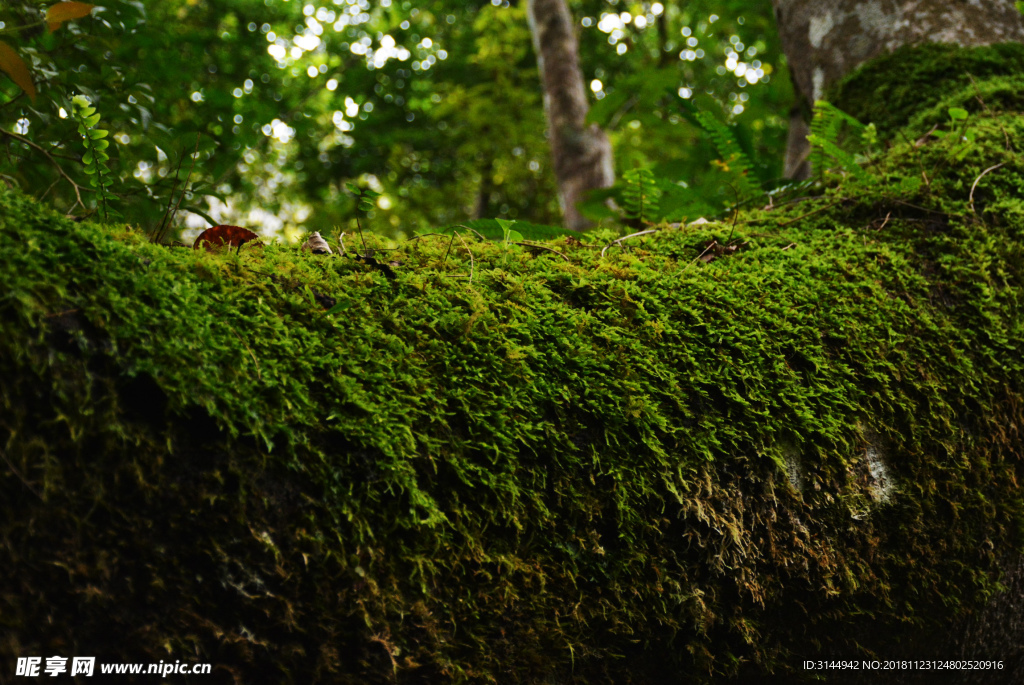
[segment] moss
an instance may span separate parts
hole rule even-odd
[[[826,99],[861,121],[874,124],[884,136],[892,135],[923,110],[929,109],[950,93],[996,77],[1018,76],[1024,72],[1024,46],[1013,42],[968,49],[948,44],[931,44],[903,47],[888,55],[867,63],[830,89]],[[1014,107],[1020,107],[1019,93]]]
[[[1024,134],[1017,118],[980,112],[968,120],[979,134],[970,146],[951,136],[919,146],[896,145],[877,163],[872,184],[840,179],[817,201],[747,214],[737,224],[664,231],[608,250],[558,240],[549,252],[427,236],[390,253],[396,278],[358,261],[316,256],[280,244],[217,255],[151,245],[135,230],[69,222],[15,192],[0,192],[0,428],[3,560],[0,564],[0,656],[97,654],[101,661],[206,661],[217,666],[202,682],[690,682],[771,672],[801,678],[800,659],[832,655],[891,657],[895,650],[944,657],[923,641],[999,591],[999,556],[1021,548],[1024,529],[1019,428],[1024,406],[1021,166],[1010,163],[971,186],[990,165],[1017,158],[1004,142]],[[746,244],[736,252],[706,250],[733,235]]]

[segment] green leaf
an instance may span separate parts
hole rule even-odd
[[[94,129],[89,132],[89,139],[96,140],[104,138],[110,133],[106,130],[100,129]]]
[[[331,316],[335,314],[339,313],[348,309],[352,306],[352,302],[347,301],[345,302],[340,302],[331,307],[326,313],[327,316]]]
[[[953,107],[948,109],[948,113],[951,118],[955,120],[962,120],[967,119],[969,115],[968,111],[962,108]]]
[[[89,149],[83,156],[82,160],[85,165],[86,163],[87,168],[86,170],[88,171],[94,160],[94,156],[93,152]]]

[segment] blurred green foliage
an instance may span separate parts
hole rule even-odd
[[[381,193],[371,214],[375,231],[396,234],[489,217],[559,225],[560,214],[546,140],[543,101],[523,2],[496,0],[170,0],[160,3],[114,0],[51,33],[41,20],[52,1],[27,0],[0,6],[0,35],[26,61],[39,94],[34,103],[7,76],[0,76],[1,178],[66,211],[80,213],[73,187],[60,170],[86,188],[80,137],[66,105],[76,94],[87,97],[110,132],[109,163],[118,210],[130,221],[151,228],[185,184],[197,133],[202,135],[183,207],[271,234],[353,227],[359,204],[346,185],[353,182]],[[714,144],[686,112],[707,111],[728,124],[747,149],[759,182],[778,177],[791,93],[768,1],[628,2],[624,0],[581,0],[570,3],[579,27],[581,62],[593,99],[592,119],[609,130],[619,172],[648,167],[662,185],[663,201],[689,214],[710,212],[734,201]],[[96,211],[96,195],[83,192],[87,212]],[[700,205],[673,200],[684,188]],[[194,227],[206,225],[193,211]]]

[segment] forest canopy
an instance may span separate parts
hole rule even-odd
[[[152,231],[172,204],[178,204],[177,223],[192,237],[210,223],[242,224],[264,235],[296,239],[304,230],[337,233],[361,215],[349,184],[378,192],[367,226],[393,236],[485,217],[556,225],[562,220],[547,139],[542,95],[524,2],[506,0],[174,0],[160,3],[114,0],[101,6],[75,2],[6,2],[0,10],[0,178],[73,215],[103,214],[106,205],[124,220]],[[597,196],[587,209],[595,220],[621,218],[603,200],[621,190],[621,178],[644,169],[658,180],[663,219],[676,221],[720,212],[737,201],[736,188],[712,135],[694,117],[697,112],[729,127],[753,165],[748,174],[760,185],[780,177],[789,109],[794,98],[768,1],[698,0],[690,3],[581,0],[570,3],[593,122],[608,132],[614,149],[618,189]],[[91,186],[90,159],[71,101],[77,96],[94,109],[94,130],[107,131],[96,168],[107,172],[98,195]]]

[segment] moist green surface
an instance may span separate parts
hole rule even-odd
[[[139,230],[69,222],[15,191],[0,191],[0,663],[25,655],[96,655],[100,661],[194,661],[214,663],[214,673],[193,682],[681,682],[768,672],[802,677],[801,658],[883,656],[936,630],[999,592],[999,560],[1022,548],[1024,221],[1020,78],[998,76],[965,86],[958,82],[917,113],[904,135],[915,141],[955,105],[969,109],[973,144],[957,135],[896,144],[874,159],[870,183],[833,175],[823,196],[739,215],[738,221],[662,230],[607,249],[597,237],[545,243],[556,252],[431,235],[376,255],[392,269],[273,244],[217,254],[152,245]]]

